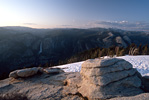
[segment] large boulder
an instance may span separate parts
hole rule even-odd
[[[136,95],[142,93],[143,93],[143,91],[140,87],[142,86],[141,80],[137,73],[138,73],[136,69],[133,69],[131,64],[128,62],[122,59],[114,58],[110,58],[106,59],[93,59],[85,61],[82,65],[82,68],[80,73],[82,76],[82,82],[80,82],[80,88],[77,90],[84,96],[82,97],[86,97],[90,100],[101,99],[106,99],[114,97],[129,96]]]

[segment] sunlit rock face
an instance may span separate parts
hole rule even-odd
[[[109,58],[107,59],[93,59],[85,61],[82,65],[81,73],[82,77],[82,81],[79,91],[84,97],[88,97],[90,100],[101,99],[105,99],[113,97],[128,96],[136,95],[142,93],[143,93],[143,91],[140,87],[142,86],[140,77],[139,76],[137,70],[132,68],[132,65],[128,62],[122,59],[113,58]],[[86,88],[87,87],[89,88]]]

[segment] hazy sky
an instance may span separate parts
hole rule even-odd
[[[109,27],[126,28],[130,27],[135,28],[139,27],[145,28],[149,28],[149,0],[0,0],[0,26],[25,26],[37,28],[61,28],[61,27],[65,28],[74,27],[80,28],[99,27]]]

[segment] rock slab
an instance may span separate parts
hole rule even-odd
[[[19,77],[24,78],[29,77],[35,75],[39,72],[41,73],[52,74],[57,74],[65,72],[61,69],[59,68],[50,68],[44,69],[40,67],[32,67],[34,68],[29,68],[18,70],[12,71],[9,75],[10,78],[18,78]]]
[[[34,68],[29,68],[18,70],[16,70],[10,73],[9,76],[9,77],[14,78],[22,77],[23,78],[32,76],[36,74],[38,74],[36,73],[42,69],[43,68],[37,67],[32,67]]]

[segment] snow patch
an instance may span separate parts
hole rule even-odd
[[[149,76],[149,56],[148,55],[138,56],[127,56],[129,55],[125,56],[118,57],[116,58],[120,58],[124,59],[129,62],[133,65],[133,68],[135,68],[140,72],[142,76]],[[81,68],[81,66],[84,61],[80,62],[78,62],[64,65],[56,66],[54,67],[57,68],[61,68],[66,72],[80,72]],[[107,58],[109,57],[105,57],[103,58]]]

